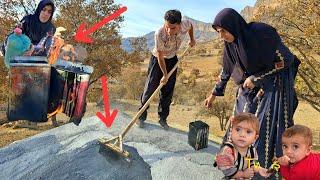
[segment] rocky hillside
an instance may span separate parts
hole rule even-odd
[[[188,19],[193,23],[194,27],[194,35],[196,39],[197,42],[206,42],[212,40],[216,35],[216,33],[213,28],[212,30],[211,23],[207,23],[190,18],[191,17],[184,16],[183,19]],[[153,31],[143,36],[146,38],[147,42],[147,47],[150,49],[154,47],[154,35],[155,31]],[[133,49],[131,47],[130,44],[130,40],[136,38],[134,37],[130,37],[128,38],[124,38],[122,41],[122,48],[129,52]],[[189,38],[184,38],[184,41],[182,45],[183,46],[187,43],[188,39]]]
[[[249,22],[251,18],[253,15],[254,7],[248,6],[247,6],[240,12],[242,13],[240,13],[247,22]]]
[[[195,30],[194,32],[198,45],[200,44],[198,43],[204,44],[202,43],[207,44],[217,37],[217,34],[211,26],[211,22],[209,23],[204,22],[196,20],[186,16],[184,16],[183,19],[187,19],[191,20],[195,27],[194,26]],[[259,6],[265,6],[273,8],[277,7],[279,5],[279,1],[277,0],[257,0],[254,6],[253,7],[249,6],[246,6],[240,13],[245,19],[248,22],[252,21],[251,20],[258,11]],[[155,31],[153,31],[143,36],[146,38],[147,42],[147,47],[150,49],[154,47],[154,35]],[[132,51],[131,45],[130,44],[130,40],[134,39],[136,37],[128,37],[130,38],[126,38],[122,39],[122,48],[129,52]],[[188,40],[188,38],[184,38],[184,42],[183,42],[182,46],[185,46]]]
[[[280,3],[279,0],[257,0],[254,6],[255,7],[247,6],[242,10],[240,14],[244,17],[247,22],[250,22],[252,18],[253,18],[256,13],[258,13],[258,8],[262,6],[268,7],[271,8],[275,8],[279,7]]]

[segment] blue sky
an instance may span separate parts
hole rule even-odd
[[[146,34],[159,28],[164,22],[163,17],[165,12],[170,9],[176,9],[180,10],[182,14],[192,18],[198,20],[205,22],[212,22],[216,14],[222,9],[226,7],[230,7],[235,9],[239,12],[247,5],[253,6],[256,0],[115,0],[115,3],[127,6],[128,10],[123,14],[125,19],[120,30],[123,37],[133,37],[142,36]]]

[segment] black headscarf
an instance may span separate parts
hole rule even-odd
[[[233,9],[229,8],[225,8],[217,14],[217,15],[212,26],[215,30],[217,27],[221,27],[226,30],[234,36],[235,40],[231,43],[225,41],[224,53],[223,57],[224,65],[225,70],[229,71],[233,71],[236,65],[241,68],[244,74],[244,77],[257,74],[264,71],[272,69],[274,65],[275,52],[281,40],[279,36],[274,28],[266,24],[262,23],[248,23],[244,20],[240,14]],[[242,77],[242,81],[244,80]]]
[[[53,14],[55,10],[55,7],[53,1],[49,0],[41,0],[38,5],[36,10],[34,14],[25,16],[21,21],[22,23],[23,21],[23,28],[22,26],[23,33],[27,35],[31,40],[32,44],[38,44],[41,39],[47,35],[47,33],[51,33],[54,34],[56,29],[52,22],[51,22]],[[52,12],[51,16],[47,22],[43,23],[39,20],[39,17],[42,10],[46,5],[50,5],[52,8]]]

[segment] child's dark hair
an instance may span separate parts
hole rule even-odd
[[[181,17],[182,19],[181,12],[178,10],[168,10],[165,14],[164,18],[166,22],[167,21],[171,24],[177,24],[175,23],[180,24],[181,22]]]
[[[302,125],[295,125],[291,127],[287,129],[286,129],[282,135],[282,137],[290,138],[291,137],[297,135],[301,136],[305,139],[306,143],[310,146],[312,146],[312,133],[310,129],[310,128],[307,127]]]
[[[242,122],[247,122],[252,125],[253,128],[258,135],[259,135],[260,130],[259,125],[260,127],[259,123],[259,119],[253,114],[249,113],[239,113],[239,114],[234,117],[233,117],[232,121],[232,125],[233,127],[238,124]]]

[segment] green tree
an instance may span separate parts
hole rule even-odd
[[[94,39],[94,43],[90,44],[81,44],[88,51],[88,56],[85,60],[84,64],[89,65],[94,67],[94,71],[91,77],[91,84],[97,81],[103,75],[114,77],[120,74],[122,65],[126,62],[128,54],[121,49],[121,37],[119,33],[120,26],[124,19],[122,15],[102,27],[90,35]],[[115,4],[113,0],[99,1],[75,0],[55,0],[56,10],[53,21],[56,26],[57,27],[61,26],[67,29],[62,36],[66,43],[74,45],[79,45],[79,43],[74,40],[74,35],[81,23],[85,23],[87,28],[88,28],[101,20],[105,17],[119,9],[119,5]],[[0,2],[0,25],[1,29],[0,40],[2,42],[9,31],[13,29],[19,20],[25,15],[33,13],[38,3],[34,0],[27,0],[19,1],[5,0]],[[1,71],[0,77],[5,77],[7,73],[6,71]],[[0,57],[0,58],[3,63],[3,57]],[[2,64],[0,68],[4,67]]]
[[[256,7],[254,21],[260,21],[268,23],[276,28],[284,41],[294,53],[302,62],[298,74],[299,74],[297,86],[297,90],[299,98],[303,99],[311,104],[313,108],[320,112],[320,35],[320,0],[283,0],[285,1],[280,1],[275,4],[261,5]]]
[[[91,44],[82,44],[88,50],[88,56],[84,63],[94,67],[94,72],[91,79],[91,84],[97,81],[102,75],[113,76],[119,75],[121,71],[121,66],[125,61],[126,52],[121,49],[121,37],[119,34],[120,23],[124,20],[122,16],[120,16],[102,27],[90,35],[95,41]],[[73,35],[81,23],[85,23],[87,28],[90,27],[115,11],[119,9],[119,5],[115,4],[113,0],[101,1],[73,0],[56,0],[57,7],[60,8],[56,18],[56,26],[61,26],[67,29],[63,36],[66,42],[72,44],[79,44],[74,39]]]
[[[139,37],[130,39],[130,43],[133,50],[134,51],[130,53],[132,61],[131,62],[135,63],[139,63],[144,61],[144,59],[148,57],[150,51],[149,50],[147,46],[147,39],[144,37],[143,36]]]
[[[3,41],[9,32],[13,30],[13,29],[25,15],[31,14],[35,11],[37,4],[38,3],[34,0],[19,0],[17,1],[13,0],[2,0],[0,3],[0,28],[1,26],[0,33],[0,42],[4,42]]]
[[[121,66],[125,61],[126,53],[121,48],[121,37],[119,33],[120,24],[124,19],[123,17],[119,17],[103,26],[95,32],[90,35],[94,39],[94,43],[90,44],[82,44],[88,50],[88,57],[83,64],[87,64],[93,66],[95,70],[92,76],[92,83],[98,80],[102,75],[115,76],[121,72]],[[68,30],[63,35],[65,42],[73,45],[80,44],[74,41],[74,34],[81,23],[86,23],[87,27],[89,27],[98,22],[108,15],[119,9],[119,5],[115,4],[113,0],[101,1],[73,0],[55,0],[56,10],[54,21],[55,25],[64,27]],[[15,1],[9,0],[5,0],[0,3],[1,12],[0,10],[0,18],[1,33],[0,40],[3,41],[6,35],[16,24],[25,15],[33,13],[37,5],[36,0]]]

